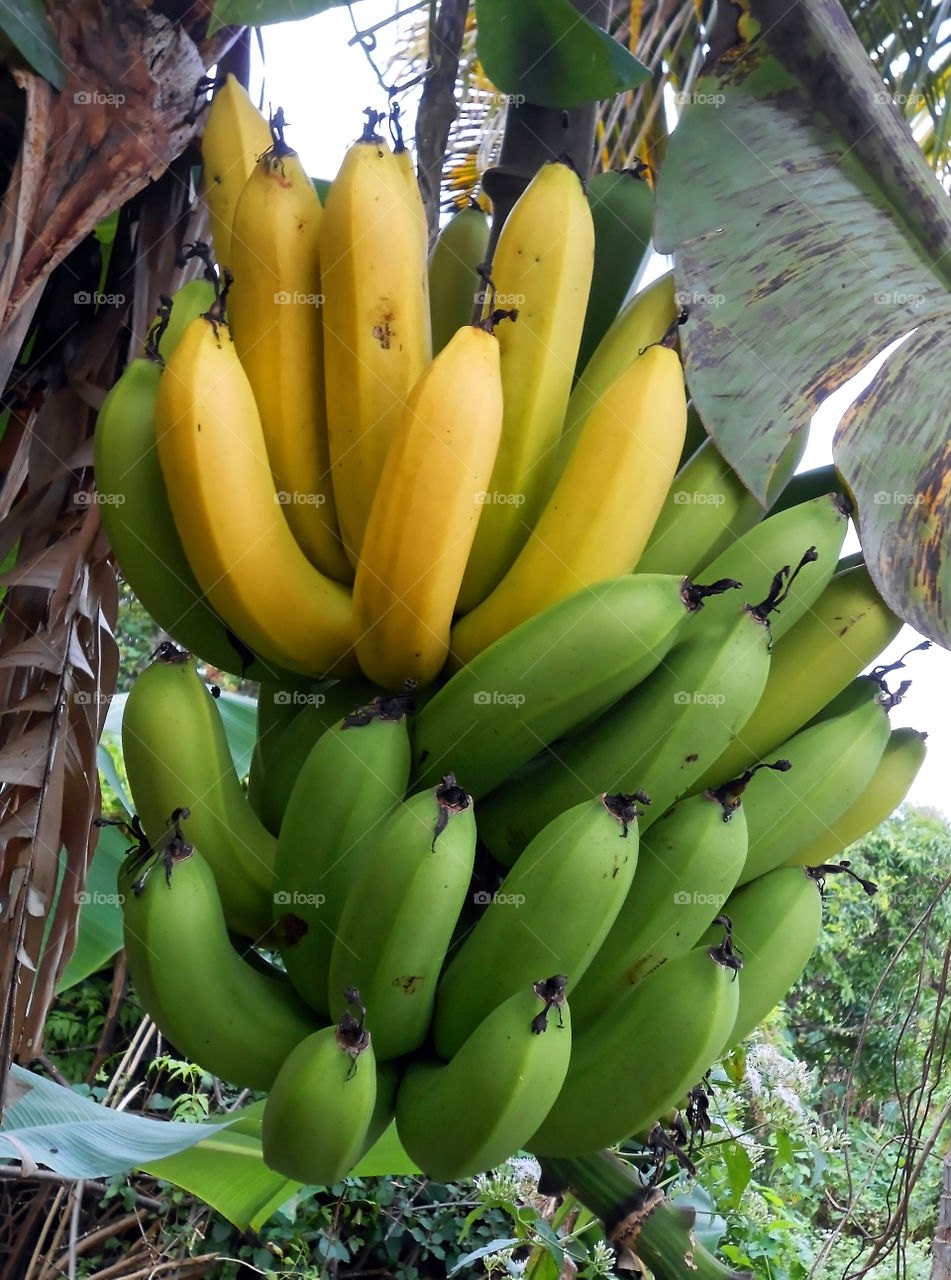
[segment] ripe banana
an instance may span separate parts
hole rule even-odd
[[[416,223],[424,260],[428,258],[429,248],[429,232],[426,212],[417,177],[415,165],[410,152],[403,142],[401,131],[399,139],[394,145],[393,154],[403,181],[403,192],[404,200]],[[462,323],[468,323],[470,318],[468,315]]]
[[[455,334],[414,385],[398,418],[379,484],[370,508],[355,578],[353,599],[355,651],[365,673],[380,686],[398,691],[412,685],[425,686],[433,681],[446,661],[454,606],[473,539],[489,508],[482,503],[498,449],[503,412],[498,339],[488,328],[466,325]]]
[[[259,155],[271,145],[269,123],[253,104],[246,90],[234,76],[229,74],[224,84],[217,91],[209,108],[201,143],[205,203],[209,211],[214,245],[219,264],[223,267],[231,264],[231,227],[238,199]]]
[[[352,599],[349,590],[315,570],[299,548],[274,490],[258,410],[226,324],[203,316],[190,324],[170,359],[160,383],[156,411],[158,453],[175,522],[192,569],[213,606],[246,644],[278,664],[305,675],[350,675],[354,669],[351,647]]]
[[[268,975],[241,957],[231,944],[215,878],[210,867],[198,851],[163,866],[166,849],[159,847],[142,885],[142,861],[135,852],[120,867],[119,888],[123,897],[124,943],[130,974],[143,1006],[179,1053],[236,1086],[265,1090],[270,1088],[287,1054],[320,1024],[284,978]],[[182,827],[187,836],[190,819]]]
[[[737,786],[683,798],[644,834],[632,887],[602,945],[571,994],[576,1033],[600,1018],[606,1010],[619,1008],[639,982],[656,969],[696,946],[712,918],[722,907],[742,871],[747,854],[747,823]]]
[[[800,848],[787,865],[817,866],[829,861],[887,819],[904,800],[925,759],[926,752],[925,735],[913,729],[903,727],[892,730],[879,763],[864,791],[806,848]]]
[[[743,963],[738,977],[739,999],[735,1022],[726,1040],[727,1045],[734,1046],[746,1038],[784,997],[803,972],[817,944],[821,928],[822,904],[817,883],[801,868],[778,868],[732,893],[721,911],[731,921],[733,946],[740,953]],[[723,940],[723,928],[713,925],[703,941],[715,946]]]
[[[581,1154],[616,1144],[635,1131],[649,1126],[687,1092],[716,1061],[726,1044],[737,1015],[739,995],[735,971],[720,964],[704,946],[678,956],[644,978],[620,1006],[607,1009],[581,1033],[574,1035],[570,1065],[562,1090],[543,1123],[525,1146],[539,1156]]]
[[[543,165],[518,199],[502,227],[491,263],[493,289],[488,292],[487,307],[518,308],[518,323],[499,328],[504,414],[498,453],[487,490],[490,500],[482,516],[459,593],[459,611],[466,612],[486,598],[514,562],[543,508],[569,394],[585,317],[594,259],[594,226],[579,174],[569,164],[556,161]]]
[[[455,213],[440,231],[429,257],[428,274],[433,353],[437,354],[460,328],[471,322],[482,285],[476,271],[477,267],[483,263],[488,249],[489,227],[485,213],[475,201]]]
[[[398,160],[369,126],[363,137],[350,147],[325,203],[320,239],[328,441],[338,519],[344,550],[356,568],[370,505],[380,478],[387,449],[404,400],[431,358],[431,346],[426,261],[417,214],[407,196],[406,181]]]
[[[572,807],[549,823],[522,853],[446,969],[438,989],[433,1026],[435,1051],[447,1060],[452,1058],[480,1022],[498,1005],[531,982],[547,964],[556,967],[574,985],[590,965],[627,895],[638,859],[637,807],[628,795],[602,795]]]
[[[496,1007],[480,1022],[448,1064],[432,1059],[410,1063],[397,1092],[396,1113],[398,1136],[409,1156],[427,1175],[442,1181],[452,1181],[491,1169],[519,1151],[538,1127],[558,1095],[568,1070],[571,1047],[570,1017],[567,1003],[551,1010],[535,990],[546,985],[524,986]]]
[[[218,707],[187,654],[166,643],[160,646],[151,665],[139,675],[127,697],[122,720],[123,759],[135,807],[150,842],[157,844],[174,810],[189,808],[188,840],[198,847],[215,876],[229,928],[246,937],[257,940],[270,928],[276,842],[251,809],[236,773]]]
[[[350,881],[331,952],[329,990],[331,1014],[339,1012],[343,990],[356,985],[372,1014],[376,1053],[381,1061],[418,1049],[428,1034],[439,973],[468,889],[474,861],[476,828],[471,799],[450,774],[438,788],[408,797],[381,825],[377,839],[369,838],[366,851]]]
[[[643,832],[680,796],[690,790],[711,759],[716,759],[753,711],[766,684],[770,661],[770,631],[762,613],[734,600],[732,610],[719,609],[709,620],[705,610],[690,619],[658,668],[587,727],[555,743],[486,798],[479,811],[480,837],[498,861],[508,866],[546,821],[603,785],[612,791],[643,791],[652,802],[638,824]]]
[[[322,213],[320,201],[296,153],[282,139],[283,116],[275,119],[274,143],[258,160],[237,202],[232,229],[231,269],[235,278],[228,296],[228,314],[236,350],[249,381],[259,411],[271,473],[290,528],[309,561],[338,582],[352,582],[352,571],[339,540],[331,482],[324,398],[324,367],[319,240]]]
[[[456,623],[451,637],[455,663],[466,663],[520,623],[584,587],[629,572],[638,561],[677,467],[686,423],[686,404],[680,359],[672,348],[659,344],[648,348],[615,382],[589,414],[561,477],[514,563],[489,596]]]
[[[881,701],[881,691],[875,680],[856,680],[853,706],[807,727],[778,747],[776,754],[792,764],[788,773],[770,772],[750,792],[745,805],[749,838],[747,861],[737,883],[743,884],[776,868],[813,843],[866,789],[881,759],[890,732],[887,712]]]
[[[370,1033],[365,1030],[363,1024],[347,1012],[337,1025],[316,1031],[293,1048],[285,1060],[269,1092],[262,1116],[261,1140],[264,1162],[273,1170],[308,1185],[329,1186],[344,1177],[356,1163],[364,1147],[375,1106],[377,1089],[375,1062]]]
[[[278,941],[288,974],[304,999],[315,1008],[327,1012],[330,958],[346,898],[366,859],[372,859],[382,838],[387,816],[396,808],[407,786],[410,763],[410,748],[406,723],[407,699],[399,698],[375,702],[348,715],[320,736],[305,759],[291,791],[280,829],[275,864],[274,916]]]
[[[451,768],[477,799],[492,790],[548,743],[609,706],[652,671],[672,647],[683,624],[711,590],[670,575],[627,575],[577,592],[536,615],[486,649],[442,686],[418,715],[414,732],[414,762],[419,783],[432,785]]]
[[[616,318],[641,265],[651,251],[654,197],[646,166],[638,162],[637,167],[615,172],[604,172],[593,175],[587,182],[587,197],[591,208],[595,239],[593,275],[576,366],[576,377],[583,373],[593,353]]]
[[[773,753],[781,742],[793,735],[840,692],[895,638],[902,624],[883,603],[864,564],[835,574],[804,616],[775,644],[768,679],[761,699],[731,745],[700,778],[698,786],[712,785],[736,774],[752,762]]]
[[[660,340],[677,318],[679,309],[675,296],[673,273],[667,273],[638,293],[622,309],[602,339],[575,385],[567,406],[551,482],[552,487],[562,473],[588,415],[603,396],[644,349]]]

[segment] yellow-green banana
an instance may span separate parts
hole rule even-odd
[[[565,1080],[571,1049],[570,1017],[567,1003],[551,1009],[533,986],[524,986],[485,1016],[448,1064],[433,1058],[410,1063],[397,1092],[396,1113],[398,1135],[406,1151],[426,1174],[445,1182],[490,1170],[521,1150],[547,1114]]]
[[[370,505],[379,482],[389,442],[405,399],[432,356],[425,252],[419,231],[418,214],[408,196],[402,167],[382,139],[368,128],[364,136],[350,147],[328,196],[322,220],[320,242],[327,422],[333,486],[342,543],[351,563],[356,567]]]
[[[344,990],[357,986],[371,1014],[376,1053],[382,1061],[418,1049],[428,1034],[439,973],[468,889],[474,861],[476,825],[470,796],[449,777],[439,787],[410,796],[381,824],[377,839],[370,838],[349,884],[331,954],[329,984],[330,1013],[341,1010]]]
[[[397,691],[431,683],[445,664],[455,603],[470,547],[489,508],[483,503],[498,447],[503,411],[498,338],[485,327],[465,325],[416,381],[395,424],[381,480],[370,507],[354,584],[354,638],[356,654],[365,673],[379,685]]]
[[[366,860],[375,861],[389,814],[396,808],[405,790],[409,775],[410,749],[406,723],[408,700],[397,698],[377,701],[352,712],[318,738],[307,756],[294,783],[280,829],[275,866],[274,913],[277,937],[287,972],[305,1000],[320,1011],[328,1010],[328,980],[332,951],[348,893]]]
[[[452,633],[453,660],[458,664],[466,663],[525,620],[586,586],[631,571],[639,558],[677,466],[686,422],[686,404],[680,359],[674,349],[659,343],[647,349],[607,391],[589,415],[556,486],[515,561],[489,596],[457,622]]]
[[[269,147],[271,140],[268,122],[253,104],[246,90],[234,76],[229,74],[225,82],[217,91],[208,110],[201,145],[205,202],[210,216],[214,246],[220,266],[231,266],[231,227],[238,199],[259,155]]]
[[[451,769],[477,799],[494,788],[547,744],[608,707],[651,672],[664,659],[686,621],[711,591],[674,576],[633,574],[580,590],[530,619],[483,651],[441,687],[418,715],[414,732],[414,761],[419,782],[432,784]]]
[[[320,1024],[283,976],[271,976],[241,957],[232,945],[213,872],[198,850],[165,864],[166,849],[158,847],[149,866],[134,852],[120,868],[119,889],[123,896],[124,942],[130,974],[143,1006],[181,1055],[239,1087],[268,1090],[288,1053]],[[189,839],[189,820],[182,820],[182,833]]]
[[[574,1035],[570,1067],[560,1094],[541,1126],[526,1144],[528,1150],[540,1156],[581,1154],[616,1144],[634,1132],[651,1125],[707,1072],[722,1052],[736,1018],[739,994],[735,970],[722,966],[704,946],[678,956],[644,978],[620,1006],[608,1008],[582,1032]]]
[[[630,795],[602,795],[567,810],[546,826],[526,848],[494,894],[479,921],[458,949],[440,981],[433,1020],[433,1039],[437,1053],[451,1060],[473,1030],[491,1010],[531,982],[547,964],[566,975],[573,988],[596,955],[627,895],[638,859],[637,809]]]
[[[350,591],[312,566],[298,546],[274,488],[257,405],[226,325],[206,315],[191,322],[168,362],[159,386],[156,414],[158,454],[175,523],[193,571],[211,603],[246,644],[274,662],[305,675],[351,675],[356,664],[351,654],[352,600]]]
[[[544,504],[566,408],[582,332],[594,261],[594,226],[579,174],[569,164],[556,161],[543,165],[515,203],[499,235],[491,265],[492,288],[487,291],[486,307],[517,308],[517,323],[499,328],[504,411],[501,438],[483,512],[459,594],[459,610],[469,611],[489,594],[514,562]]]
[[[259,158],[239,198],[233,221],[231,263],[234,280],[228,296],[228,314],[236,349],[251,386],[260,415],[274,485],[295,538],[311,563],[336,581],[351,582],[353,572],[340,544],[331,481],[325,410],[321,279],[318,247],[322,212],[320,202],[296,152],[283,142],[280,120],[275,122],[274,145]]]
[[[456,212],[440,231],[429,257],[428,272],[433,351],[434,356],[446,345],[459,328],[470,323],[476,308],[476,300],[482,285],[475,269],[484,262],[488,248],[489,228],[485,213],[475,201]]]
[[[926,751],[925,735],[911,728],[901,727],[891,731],[878,765],[865,789],[808,847],[802,848],[789,860],[789,865],[816,866],[829,861],[887,819],[904,800],[925,759]]]
[[[150,327],[146,342],[146,350],[151,345],[155,346],[163,362],[168,359],[178,344],[187,325],[198,316],[208,311],[215,301],[216,287],[213,281],[202,276],[187,283],[177,290],[171,299],[163,299],[163,303],[171,302],[170,307],[160,306],[159,314]]]
[[[352,1169],[364,1149],[375,1107],[377,1090],[375,1058],[370,1034],[357,1019],[347,1012],[337,1025],[317,1031],[290,1050],[269,1092],[262,1118],[261,1138],[264,1161],[273,1170],[308,1185],[328,1186],[338,1181]]]

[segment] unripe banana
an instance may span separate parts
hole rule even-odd
[[[485,798],[479,813],[480,837],[497,860],[508,866],[529,841],[554,816],[604,783],[610,791],[643,792],[652,802],[638,822],[643,832],[680,796],[686,793],[751,715],[765,687],[770,663],[770,631],[762,612],[734,600],[732,612],[721,608],[709,619],[704,609],[684,626],[680,636],[656,670],[589,725],[559,741]]]
[[[341,1008],[343,991],[356,985],[372,1014],[376,1054],[383,1061],[418,1049],[428,1033],[439,973],[468,889],[474,861],[476,828],[471,799],[450,775],[438,788],[408,797],[381,825],[377,839],[370,839],[351,880],[332,947],[329,982],[330,1009],[333,1015]]]
[[[689,615],[699,607],[707,590],[678,577],[658,575],[628,575],[574,593],[502,637],[452,677],[420,712],[414,728],[414,762],[419,782],[432,785],[449,769],[457,774],[477,799],[498,785],[548,743],[609,706],[652,671],[664,659]]]
[[[379,685],[396,691],[433,682],[447,659],[453,611],[473,539],[489,508],[482,503],[496,457],[503,415],[498,338],[484,327],[465,325],[431,363],[413,387],[396,422],[379,486],[370,508],[354,584],[354,633],[356,654],[365,673]]]
[[[433,1023],[434,1046],[442,1058],[451,1059],[489,1011],[526,985],[549,963],[574,985],[590,965],[624,902],[638,861],[637,809],[629,795],[602,795],[571,808],[549,823],[522,853],[450,963],[439,985]]]
[[[525,1145],[537,1156],[581,1154],[616,1144],[635,1131],[649,1126],[707,1072],[721,1054],[737,1016],[739,996],[735,970],[722,966],[704,946],[678,956],[644,978],[620,1006],[607,1009],[585,1031],[574,1036],[570,1067],[560,1094],[541,1126]]]
[[[142,884],[143,862],[136,852],[126,859],[119,873],[119,889],[123,896],[124,944],[130,974],[143,1006],[180,1054],[238,1087],[269,1090],[287,1054],[320,1024],[283,977],[270,976],[242,958],[231,944],[214,874],[199,852],[164,863],[165,848],[158,848]],[[188,837],[190,820],[183,821],[183,833]]]
[[[199,848],[216,878],[228,927],[254,940],[269,930],[276,842],[251,810],[235,770],[216,702],[196,671],[189,655],[163,643],[150,666],[140,674],[127,698],[122,721],[123,758],[135,807],[150,842],[158,843],[173,810],[189,808],[188,840]]]
[[[366,859],[373,861],[389,816],[406,790],[410,765],[410,747],[406,723],[407,699],[378,700],[349,714],[319,737],[306,758],[295,781],[280,828],[275,865],[274,913],[278,941],[288,974],[305,1000],[318,1010],[327,1011],[330,959],[347,896]]]
[[[350,147],[326,201],[320,236],[328,436],[333,485],[342,542],[352,564],[356,566],[372,498],[377,488],[391,436],[406,397],[432,357],[425,250],[420,236],[418,212],[409,194],[401,166],[384,142],[368,128],[364,137]]]
[[[881,599],[864,564],[836,573],[805,615],[774,646],[769,675],[761,700],[730,746],[701,777],[697,786],[713,785],[741,771],[752,762],[774,753],[780,743],[793,735],[838,694],[895,638],[902,624]]]
[[[486,491],[491,499],[482,515],[459,594],[459,611],[466,612],[487,597],[515,560],[544,505],[570,390],[586,312],[594,259],[594,226],[580,177],[569,164],[556,161],[542,166],[511,209],[496,243],[491,270],[494,289],[487,292],[486,307],[518,308],[517,323],[499,327],[504,413],[499,449]]]
[[[733,946],[742,956],[742,968],[738,976],[739,1000],[736,1018],[726,1042],[731,1047],[746,1039],[788,992],[802,974],[817,944],[821,928],[822,906],[818,885],[803,869],[781,867],[762,876],[732,894],[721,911],[731,921]],[[703,940],[715,946],[723,939],[723,928],[714,925]]]
[[[319,240],[322,212],[320,202],[296,152],[283,142],[281,117],[275,120],[274,144],[258,160],[240,196],[233,220],[231,262],[234,280],[228,296],[228,313],[235,345],[259,410],[271,473],[292,532],[310,562],[337,582],[352,582],[352,570],[339,540],[331,480],[324,397],[324,364]]]
[[[673,349],[659,343],[647,349],[606,392],[588,416],[562,474],[520,553],[497,586],[478,606],[458,621],[451,636],[455,664],[466,663],[518,624],[586,586],[629,572],[638,560],[665,497],[679,459],[686,421],[686,403],[680,359]]]
[[[749,837],[747,861],[737,883],[743,884],[778,867],[814,842],[865,790],[877,769],[891,730],[876,681],[857,681],[855,705],[803,729],[776,749],[777,757],[790,761],[789,773],[772,772],[758,780],[745,805]]]
[[[342,1179],[353,1167],[363,1152],[376,1101],[376,1068],[370,1034],[348,1013],[338,1024],[313,1033],[290,1051],[270,1090],[263,1113],[261,1135],[263,1159],[269,1167],[285,1176],[309,1185],[328,1186]]]
[[[488,247],[489,229],[487,216],[477,203],[471,202],[467,207],[456,212],[439,232],[428,262],[429,295],[434,355],[438,353],[461,327],[470,323],[476,306],[476,299],[482,286],[475,269],[484,262]]]
[[[722,909],[742,870],[747,854],[747,828],[745,814],[736,789],[719,793],[705,792],[681,800],[645,833],[631,889],[594,959],[572,992],[576,1032],[596,1021],[608,1008],[617,1010],[638,983],[654,970],[697,945],[713,914]]]
[[[259,155],[269,147],[271,140],[268,122],[252,103],[246,90],[234,76],[229,74],[224,84],[217,91],[209,108],[201,143],[204,197],[209,212],[216,255],[221,266],[229,266],[231,259],[231,226],[238,199]]]
[[[258,409],[226,324],[203,316],[188,326],[161,379],[156,411],[158,453],[175,522],[192,569],[213,606],[246,644],[283,666],[306,675],[351,674],[356,663],[351,654],[352,599],[349,590],[315,570],[298,546],[273,486]]]
[[[441,1181],[452,1181],[494,1168],[519,1151],[547,1114],[566,1078],[571,1050],[570,1016],[567,1003],[549,1010],[532,986],[524,987],[495,1007],[475,1029],[448,1064],[432,1059],[410,1063],[398,1089],[396,1109],[398,1135],[407,1153],[426,1174]]]
[[[146,350],[152,344],[156,345],[162,361],[167,361],[176,347],[189,323],[200,315],[208,311],[215,301],[217,287],[211,280],[201,277],[190,281],[177,290],[171,299],[171,307],[166,311],[163,307],[150,327],[146,338]]]
[[[902,727],[892,730],[879,763],[865,789],[808,847],[799,849],[787,865],[817,866],[828,862],[891,816],[905,798],[924,761],[926,754],[925,735],[911,728]]]
[[[833,464],[800,472],[794,475],[780,493],[770,510],[774,514],[822,496],[828,493],[837,492],[845,498],[846,494],[839,473]]]

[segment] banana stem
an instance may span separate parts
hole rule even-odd
[[[601,1219],[612,1242],[633,1251],[657,1280],[683,1280],[688,1276],[693,1280],[752,1280],[752,1273],[733,1271],[718,1261],[699,1243],[693,1233],[694,1213],[671,1204],[659,1190],[644,1187],[632,1169],[606,1149],[589,1155],[573,1157],[545,1157],[540,1160],[545,1188],[568,1189]]]

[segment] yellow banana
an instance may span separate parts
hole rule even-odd
[[[213,606],[244,643],[271,660],[305,675],[353,673],[356,663],[350,655],[353,599],[349,590],[325,577],[309,563],[295,541],[273,486],[261,425],[253,394],[225,324],[202,315],[188,326],[160,381],[156,410],[156,433],[158,452],[175,523],[195,576]]]
[[[368,127],[363,137],[351,146],[327,198],[320,235],[328,440],[337,513],[344,549],[356,567],[370,505],[379,480],[390,438],[406,396],[431,359],[431,344],[426,255],[420,231],[418,210],[409,198],[405,172],[384,141]]]
[[[453,609],[473,537],[486,509],[480,501],[488,484],[499,441],[503,410],[498,338],[481,326],[464,326],[432,362],[413,389],[396,426],[380,483],[371,507],[354,584],[354,632],[357,657],[369,679],[389,689],[402,690],[408,679],[423,687],[435,678],[446,661]]]
[[[464,664],[521,622],[585,586],[629,572],[640,557],[679,461],[686,424],[686,404],[681,363],[673,348],[660,344],[648,348],[612,385],[589,415],[567,466],[521,553],[498,586],[477,608],[460,619],[452,632],[453,659]]]
[[[459,596],[459,611],[467,612],[485,598],[512,565],[545,501],[583,329],[594,259],[594,228],[590,208],[576,170],[558,161],[543,166],[514,206],[501,231],[492,262],[492,280],[496,293],[488,292],[488,305],[518,309],[518,322],[499,331],[505,412],[499,449],[487,496],[489,500],[477,532]]]
[[[322,211],[318,197],[296,154],[282,139],[282,119],[275,118],[275,144],[260,157],[239,198],[232,227],[231,268],[235,279],[228,296],[228,313],[236,349],[249,380],[260,414],[272,475],[289,524],[303,552],[316,567],[339,582],[352,581],[352,572],[339,540],[331,485],[324,402],[323,346],[318,245]]]
[[[422,197],[412,156],[408,149],[400,142],[394,148],[394,156],[404,183],[404,194],[408,205],[417,223],[424,257],[428,257],[429,247],[429,233],[426,212]],[[427,287],[428,285],[428,269],[427,271]]]
[[[246,90],[234,76],[229,74],[223,86],[218,89],[209,108],[201,143],[204,183],[204,199],[209,213],[216,256],[221,266],[230,265],[232,222],[238,199],[259,155],[271,145],[269,123],[253,104]]]

